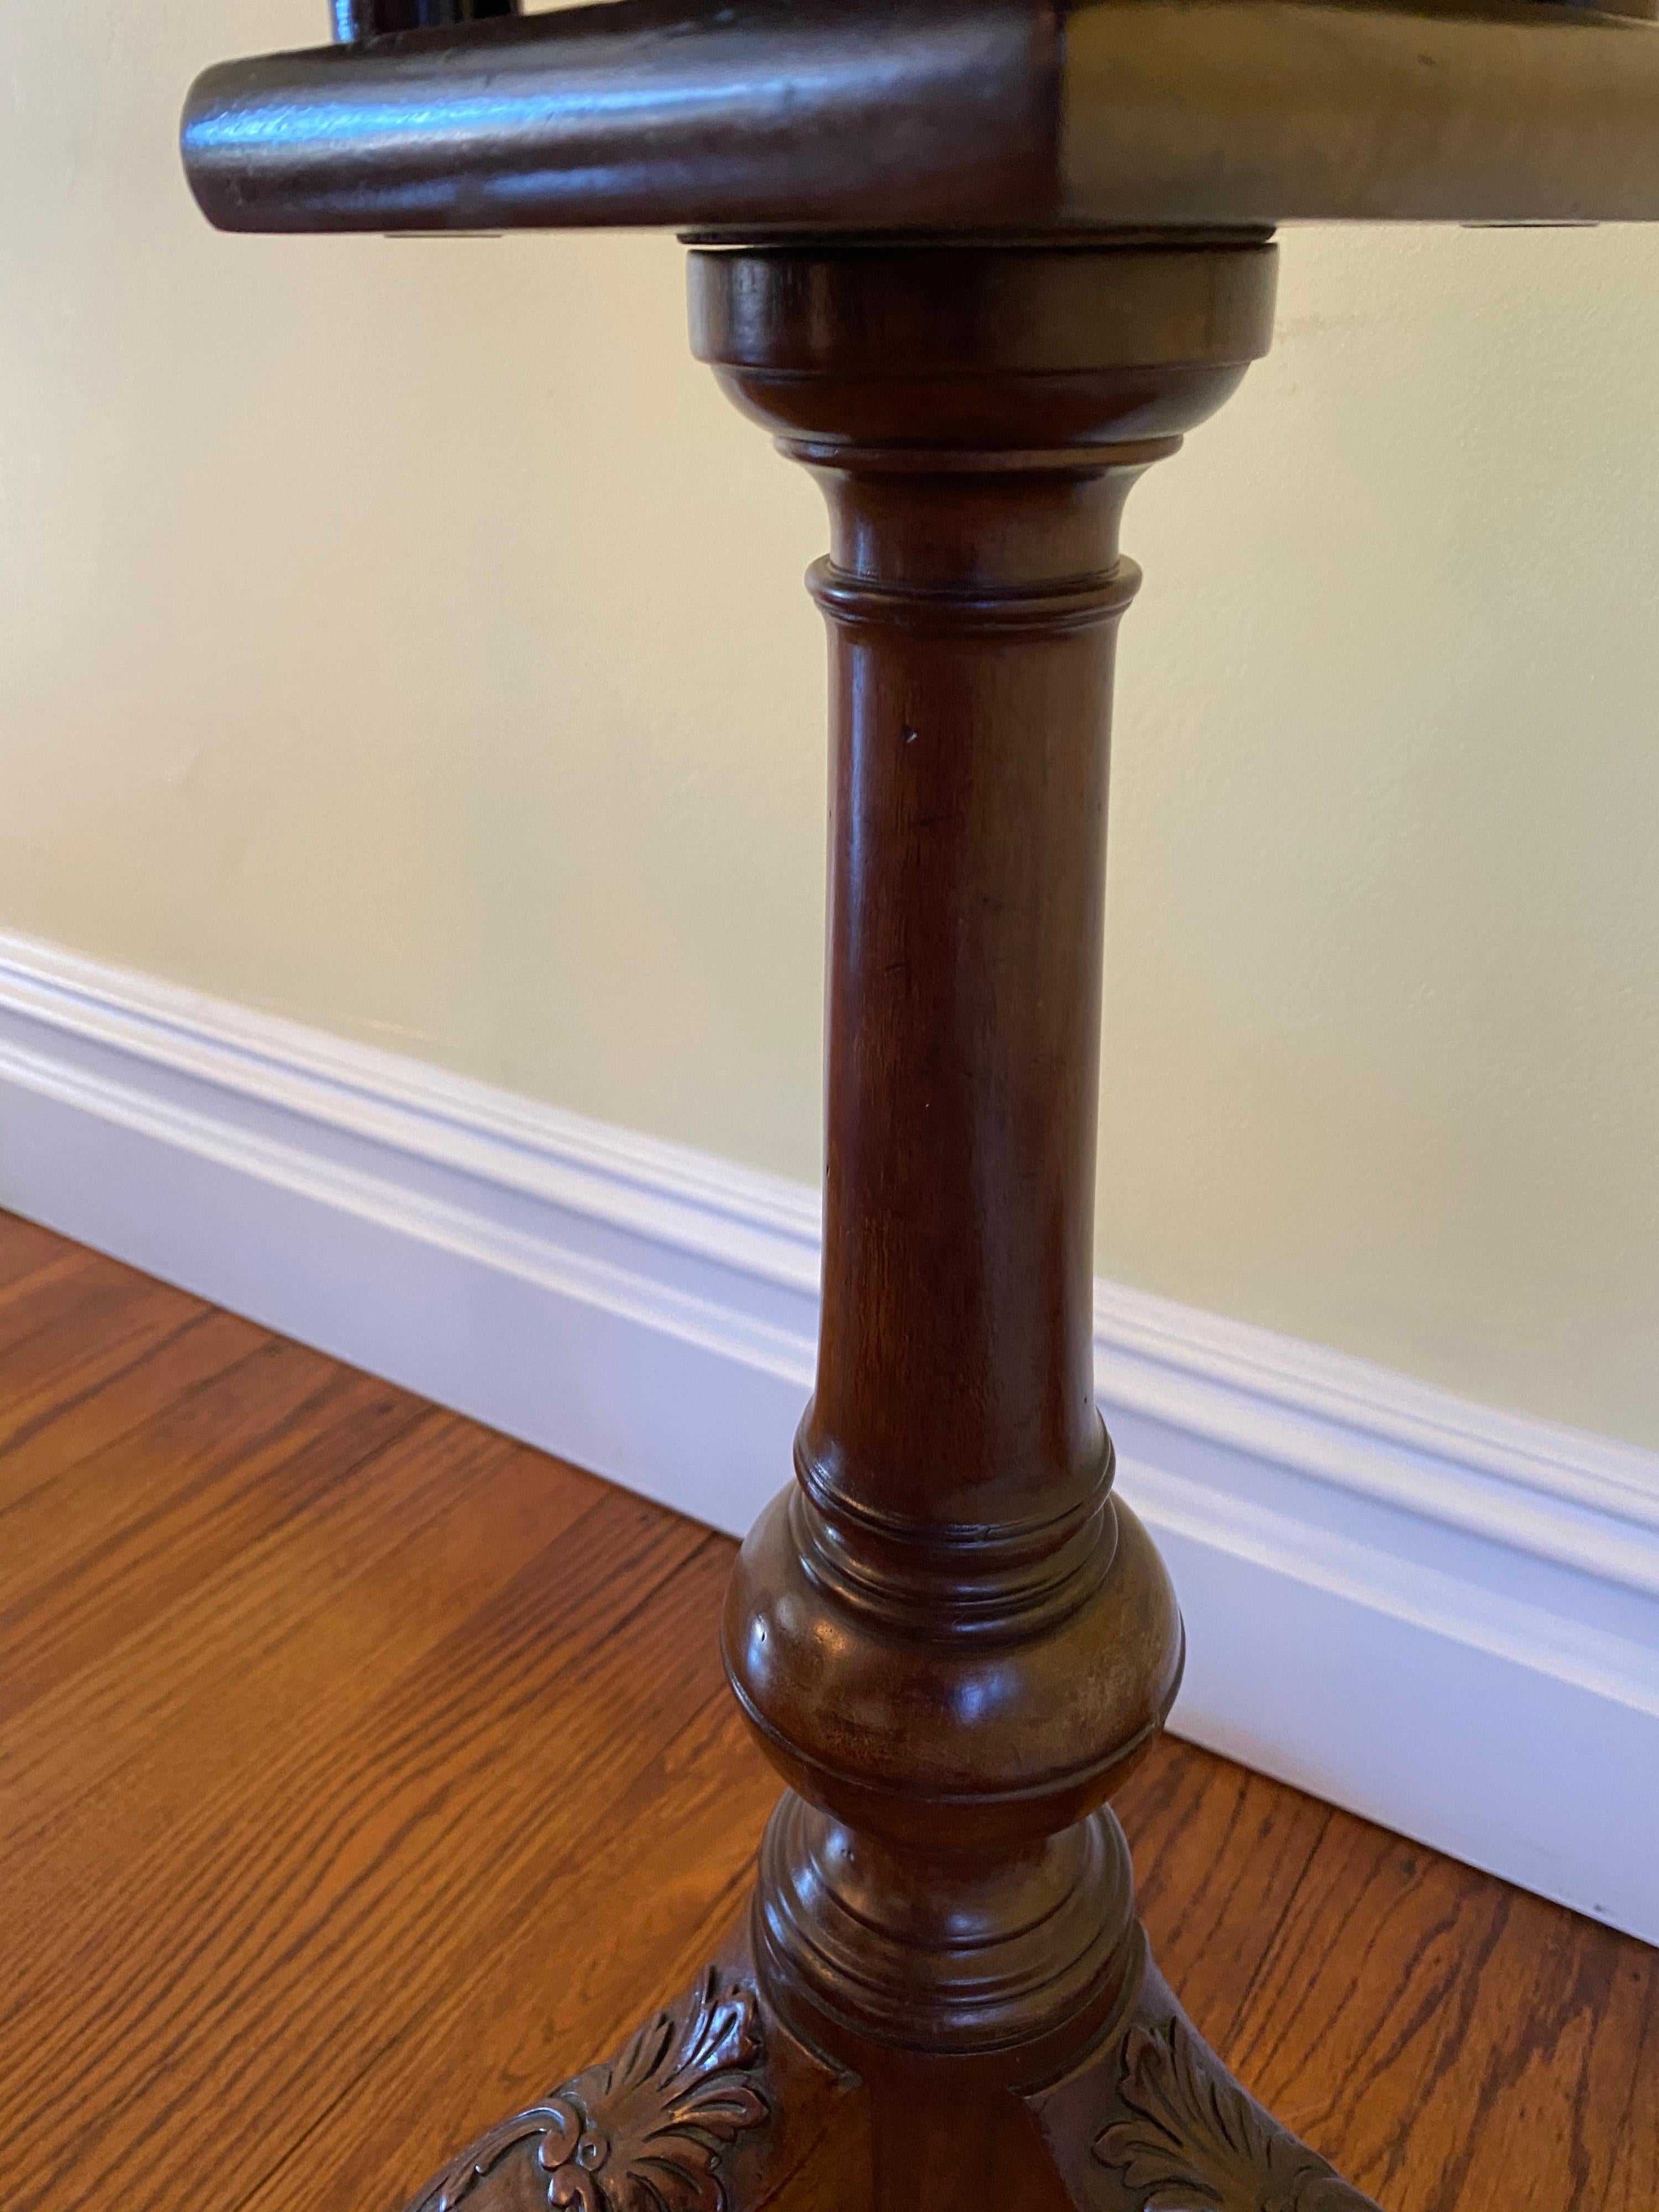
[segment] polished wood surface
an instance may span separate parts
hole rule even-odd
[[[877,2185],[882,2203],[943,2202],[946,2153],[981,2167],[998,2154],[964,2127],[964,2108],[1024,2134],[1025,2116],[952,2076],[950,2123],[919,2128],[924,2087],[858,2061],[864,2038],[938,2057],[1018,2051],[1011,2080],[1043,2080],[1090,2046],[1139,1973],[1122,1843],[1098,1808],[1160,1723],[1179,1678],[1182,1632],[1166,1577],[1143,1533],[1110,1498],[1111,1452],[1093,1397],[1091,1255],[1109,694],[1115,629],[1138,577],[1117,549],[1119,515],[1133,481],[1229,393],[1269,337],[1273,248],[1115,254],[996,250],[698,252],[690,265],[694,349],[827,494],[831,549],[811,578],[831,635],[831,779],[823,1296],[817,1388],[795,1446],[796,1480],[744,1544],[726,1613],[726,1658],[738,1696],[791,1789],[763,1853],[757,1924],[769,1990],[818,2041],[871,2081],[880,2172],[919,2154],[933,2177]]]
[[[744,1543],[723,1613],[726,1671],[747,1718],[787,1787],[763,1839],[753,1898],[722,1960],[762,2057],[748,2093],[784,2105],[776,2064],[825,2101],[794,2054],[824,2053],[856,2087],[799,2175],[789,2136],[747,2136],[720,2179],[741,2212],[824,2195],[878,2212],[944,2212],[982,2198],[1044,2212],[1137,2212],[1198,2203],[1223,2212],[1365,2212],[1371,2203],[1225,2073],[1149,1958],[1124,1832],[1108,1805],[1151,1747],[1180,1682],[1183,1627],[1157,1549],[1113,1486],[1114,1456],[1093,1395],[1091,1242],[1110,694],[1115,630],[1139,578],[1117,543],[1124,501],[1138,478],[1224,402],[1269,343],[1276,264],[1271,244],[748,247],[696,252],[690,268],[693,350],[826,493],[831,544],[809,579],[830,632],[831,772],[823,1291],[816,1389],[796,1437],[794,1476]],[[629,2112],[596,2088],[580,2126],[558,2101],[464,2153],[410,2212],[516,2212],[537,2163],[562,2202],[583,2141],[609,2143]],[[639,2166],[594,2148],[622,2212]],[[708,2057],[696,1992],[668,2032]]]
[[[614,0],[484,21],[479,0],[337,0],[350,44],[218,64],[195,86],[185,117],[185,167],[209,218],[228,230],[412,230],[647,225],[743,234],[1064,234],[1243,228],[1304,220],[1650,220],[1659,216],[1659,35],[1647,0],[1596,9],[1552,0]],[[364,39],[365,26],[445,23],[449,27]]]
[[[370,2212],[395,2205],[459,2141],[621,2040],[644,2005],[687,1983],[714,1948],[744,1885],[775,1786],[724,1691],[714,1626],[733,1547],[670,1514],[6,1217],[0,1218],[0,2124],[8,2212]],[[1223,1761],[1163,1739],[1117,1800],[1135,1850],[1143,1914],[1195,2021],[1231,2065],[1395,2212],[1651,2212],[1659,2201],[1659,1954]]]

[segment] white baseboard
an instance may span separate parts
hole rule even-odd
[[[790,1439],[811,1377],[819,1210],[812,1190],[24,939],[0,935],[0,1204],[733,1532],[788,1475]],[[1190,1661],[1174,1724],[1182,1733],[1540,1893],[1659,1942],[1659,1455],[1485,1409],[1362,1362],[1104,1282],[1097,1295],[1097,1385],[1120,1452],[1121,1490],[1153,1528],[1172,1567],[1189,1626]]]

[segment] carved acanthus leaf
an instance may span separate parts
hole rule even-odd
[[[1275,2123],[1215,2065],[1197,2038],[1178,2016],[1156,2028],[1139,2023],[1126,2039],[1117,2099],[1121,2110],[1093,2142],[1094,2157],[1115,2173],[1140,2212],[1375,2212],[1370,2201],[1334,2173],[1326,2161]]]
[[[719,2168],[722,2149],[769,2116],[757,2080],[764,2058],[752,1992],[708,1969],[680,2014],[664,2010],[645,2022],[615,2060],[585,2070],[537,2104],[489,2130],[449,2165],[409,2209],[409,2212],[454,2212],[521,2148],[545,2181],[545,2203],[582,2212],[726,2212]]]

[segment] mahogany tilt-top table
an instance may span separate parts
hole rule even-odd
[[[661,224],[689,234],[692,343],[735,402],[817,478],[830,509],[830,550],[810,578],[831,631],[833,752],[823,1296],[817,1386],[798,1435],[794,1482],[750,1534],[730,1585],[723,1643],[733,1692],[787,1787],[765,1836],[752,1900],[720,1959],[626,2046],[464,2148],[410,2211],[950,2212],[980,2203],[1030,2212],[1334,2212],[1370,2203],[1252,2100],[1196,2036],[1150,1960],[1110,1796],[1169,1712],[1182,1669],[1182,1620],[1152,1543],[1112,1490],[1113,1455],[1092,1393],[1091,1252],[1109,708],[1115,627],[1139,580],[1117,538],[1129,488],[1228,397],[1270,341],[1277,223],[1299,219],[1563,221],[1659,218],[1659,27],[1552,0],[635,0],[520,16],[513,0],[337,0],[334,46],[213,68],[190,96],[185,160],[204,210],[226,229],[308,231]]]

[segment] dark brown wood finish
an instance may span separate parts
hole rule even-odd
[[[817,475],[830,498],[833,548],[811,580],[832,631],[833,763],[823,1319],[817,1387],[797,1444],[798,1480],[746,1544],[726,1609],[726,1661],[741,1701],[789,1782],[762,1881],[764,1955],[801,2006],[908,2048],[976,2051],[1032,2042],[1115,2002],[1127,1967],[1127,1875],[1112,1831],[1085,1819],[1163,1717],[1179,1678],[1181,1632],[1168,1582],[1137,1523],[1109,1499],[1110,1449],[1093,1399],[1091,1258],[1109,702],[1114,629],[1137,579],[1117,550],[1118,514],[1133,479],[1227,392],[1267,342],[1273,249],[1016,253],[966,249],[694,255],[694,343],[737,399]]]
[[[412,31],[453,29],[462,25],[514,15],[519,12],[518,0],[331,0],[335,35],[340,43],[358,43]]]
[[[193,88],[185,121],[185,167],[210,219],[229,230],[413,230],[647,225],[738,232],[1069,234],[1267,226],[1293,220],[1650,220],[1659,216],[1659,33],[1650,0],[1601,10],[1562,0],[617,0],[477,22],[477,0],[338,0],[351,16],[449,27],[216,66]]]
[[[155,1540],[124,1542],[118,1608],[53,1689],[0,1719],[0,2084],[7,2212],[312,2212],[392,2208],[495,2112],[532,2105],[599,2051],[624,2046],[638,2005],[690,1987],[719,1951],[775,1787],[721,1685],[711,1627],[733,1547],[453,1417],[404,1400],[411,1423],[376,1449],[325,1413],[291,1439],[322,1478],[303,1485],[266,1455],[241,1461],[239,1536],[213,1553],[190,1533],[191,1482],[167,1474],[190,1406],[208,1385],[161,1341],[128,1366],[125,1312],[176,1295],[0,1215],[0,1275],[76,1331],[55,1286],[77,1283],[79,1364],[65,1364],[34,1455],[31,1493],[73,1495],[88,1447],[74,1427],[106,1402],[123,1444],[100,1527],[85,1520],[45,1580],[0,1527],[6,1658],[33,1648],[35,1593],[48,1631],[82,1579],[95,1615],[106,1542],[142,1522]],[[1146,1921],[1204,2034],[1395,2212],[1653,2212],[1659,2191],[1659,1954],[1192,1748],[1160,1739],[1115,1800],[1137,1851]],[[834,2081],[797,2054],[786,2104],[796,2134],[825,2148],[796,2171],[799,2202],[859,2124]],[[376,1387],[316,1361],[320,1409]],[[729,2182],[771,2116],[715,2139]],[[289,1419],[281,1367],[262,1358],[269,1435]],[[514,1577],[531,1601],[507,1637],[495,1625]],[[261,1331],[206,1313],[251,1351],[275,1349]],[[400,1814],[386,1791],[398,1767],[411,1784]],[[169,1559],[175,1515],[187,1569]],[[153,1401],[131,1420],[139,1376]]]
[[[693,348],[828,495],[832,547],[811,579],[833,638],[825,1261],[818,1384],[797,1440],[796,1478],[744,1543],[724,1608],[726,1668],[747,1719],[790,1788],[767,1828],[755,1895],[718,1967],[622,2055],[489,2130],[418,2194],[410,2212],[509,2212],[538,2193],[615,2212],[811,2201],[935,2212],[982,2197],[1050,2212],[1133,2212],[1182,2202],[1237,2211],[1334,2212],[1364,2200],[1226,2077],[1149,1963],[1123,1833],[1104,1804],[1150,1746],[1178,1687],[1183,1635],[1170,1583],[1140,1524],[1112,1494],[1112,1452],[1093,1397],[1091,1244],[1111,649],[1138,576],[1117,547],[1122,503],[1137,477],[1224,399],[1268,343],[1275,260],[1270,245],[743,248],[692,255]]]

